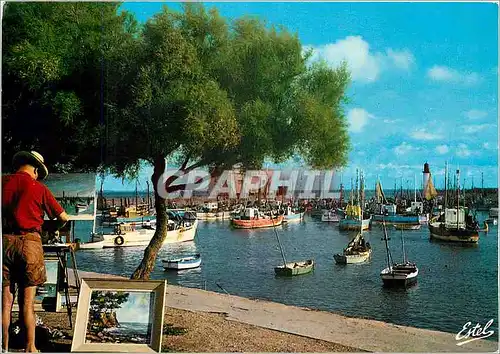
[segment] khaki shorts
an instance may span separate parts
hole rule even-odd
[[[2,275],[3,287],[8,286],[12,283],[16,283],[21,287],[39,286],[47,281],[44,259],[44,253],[40,235],[37,233],[28,233],[23,235],[19,235],[3,234],[3,254]]]

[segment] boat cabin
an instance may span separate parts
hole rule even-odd
[[[411,202],[411,212],[414,213],[421,214],[423,211],[423,202]]]
[[[456,228],[457,226],[457,218],[458,220],[458,227],[460,228],[464,228],[466,227],[465,218],[465,212],[464,208],[460,208],[459,210],[458,208],[458,216],[457,213],[457,209],[445,209],[445,227],[450,228]]]
[[[386,215],[395,215],[396,213],[397,208],[395,204],[382,204],[381,207],[381,214]]]
[[[242,211],[241,215],[241,219],[244,220],[248,220],[255,219],[259,217],[259,212],[257,208],[246,208]]]

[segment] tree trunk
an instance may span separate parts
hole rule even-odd
[[[166,210],[166,199],[162,198],[158,193],[158,182],[166,167],[164,157],[158,157],[155,161],[153,174],[151,178],[153,184],[156,215],[156,230],[154,235],[144,252],[143,260],[131,276],[131,279],[137,279],[148,280],[154,268],[158,253],[166,237],[168,217]]]
[[[162,246],[167,234],[167,226],[168,218],[166,210],[167,208],[167,201],[158,194],[158,182],[165,170],[166,166],[164,157],[160,156],[155,159],[153,176],[151,178],[153,184],[156,215],[156,230],[154,235],[144,252],[143,260],[131,276],[131,279],[137,279],[148,280],[154,268],[158,253]],[[185,189],[185,184],[171,186],[173,182],[181,176],[173,175],[166,179],[165,188],[168,194],[169,193]],[[193,164],[192,166],[186,168],[187,160],[179,170],[184,174],[188,173],[200,165],[200,163]],[[204,181],[199,181],[195,183],[201,183]]]

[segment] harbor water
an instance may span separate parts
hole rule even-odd
[[[458,245],[430,241],[428,228],[424,224],[420,230],[404,232],[407,258],[419,267],[418,284],[406,290],[387,289],[383,287],[379,273],[386,265],[386,251],[381,227],[375,226],[363,234],[373,247],[372,257],[367,263],[356,265],[335,265],[333,254],[342,251],[354,234],[349,232],[339,232],[338,224],[323,222],[306,216],[304,222],[276,227],[287,261],[314,259],[316,263],[314,273],[288,278],[275,276],[273,268],[283,262],[274,229],[246,230],[233,229],[228,221],[200,222],[194,242],[166,245],[161,249],[151,279],[167,279],[169,284],[203,289],[251,298],[255,298],[338,313],[348,316],[374,319],[391,323],[454,333],[458,333],[467,322],[484,325],[491,319],[495,320],[490,328],[496,331],[490,340],[498,339],[498,263],[497,226],[490,225],[489,233],[480,233],[479,245],[465,247]],[[140,263],[144,247],[78,251],[77,262],[80,270],[114,274],[129,277]],[[160,260],[190,254],[195,252],[201,253],[202,263],[200,268],[175,272],[163,270]],[[402,259],[401,232],[388,227],[390,239],[389,246],[395,262]],[[91,223],[80,222],[75,226],[76,237],[86,240],[91,229]],[[477,218],[482,222],[488,215],[480,213]]]

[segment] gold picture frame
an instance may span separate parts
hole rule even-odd
[[[71,350],[73,352],[161,352],[161,347],[164,315],[166,287],[166,280],[153,280],[149,281],[112,279],[97,279],[83,278],[81,284],[77,312],[76,321]]]

